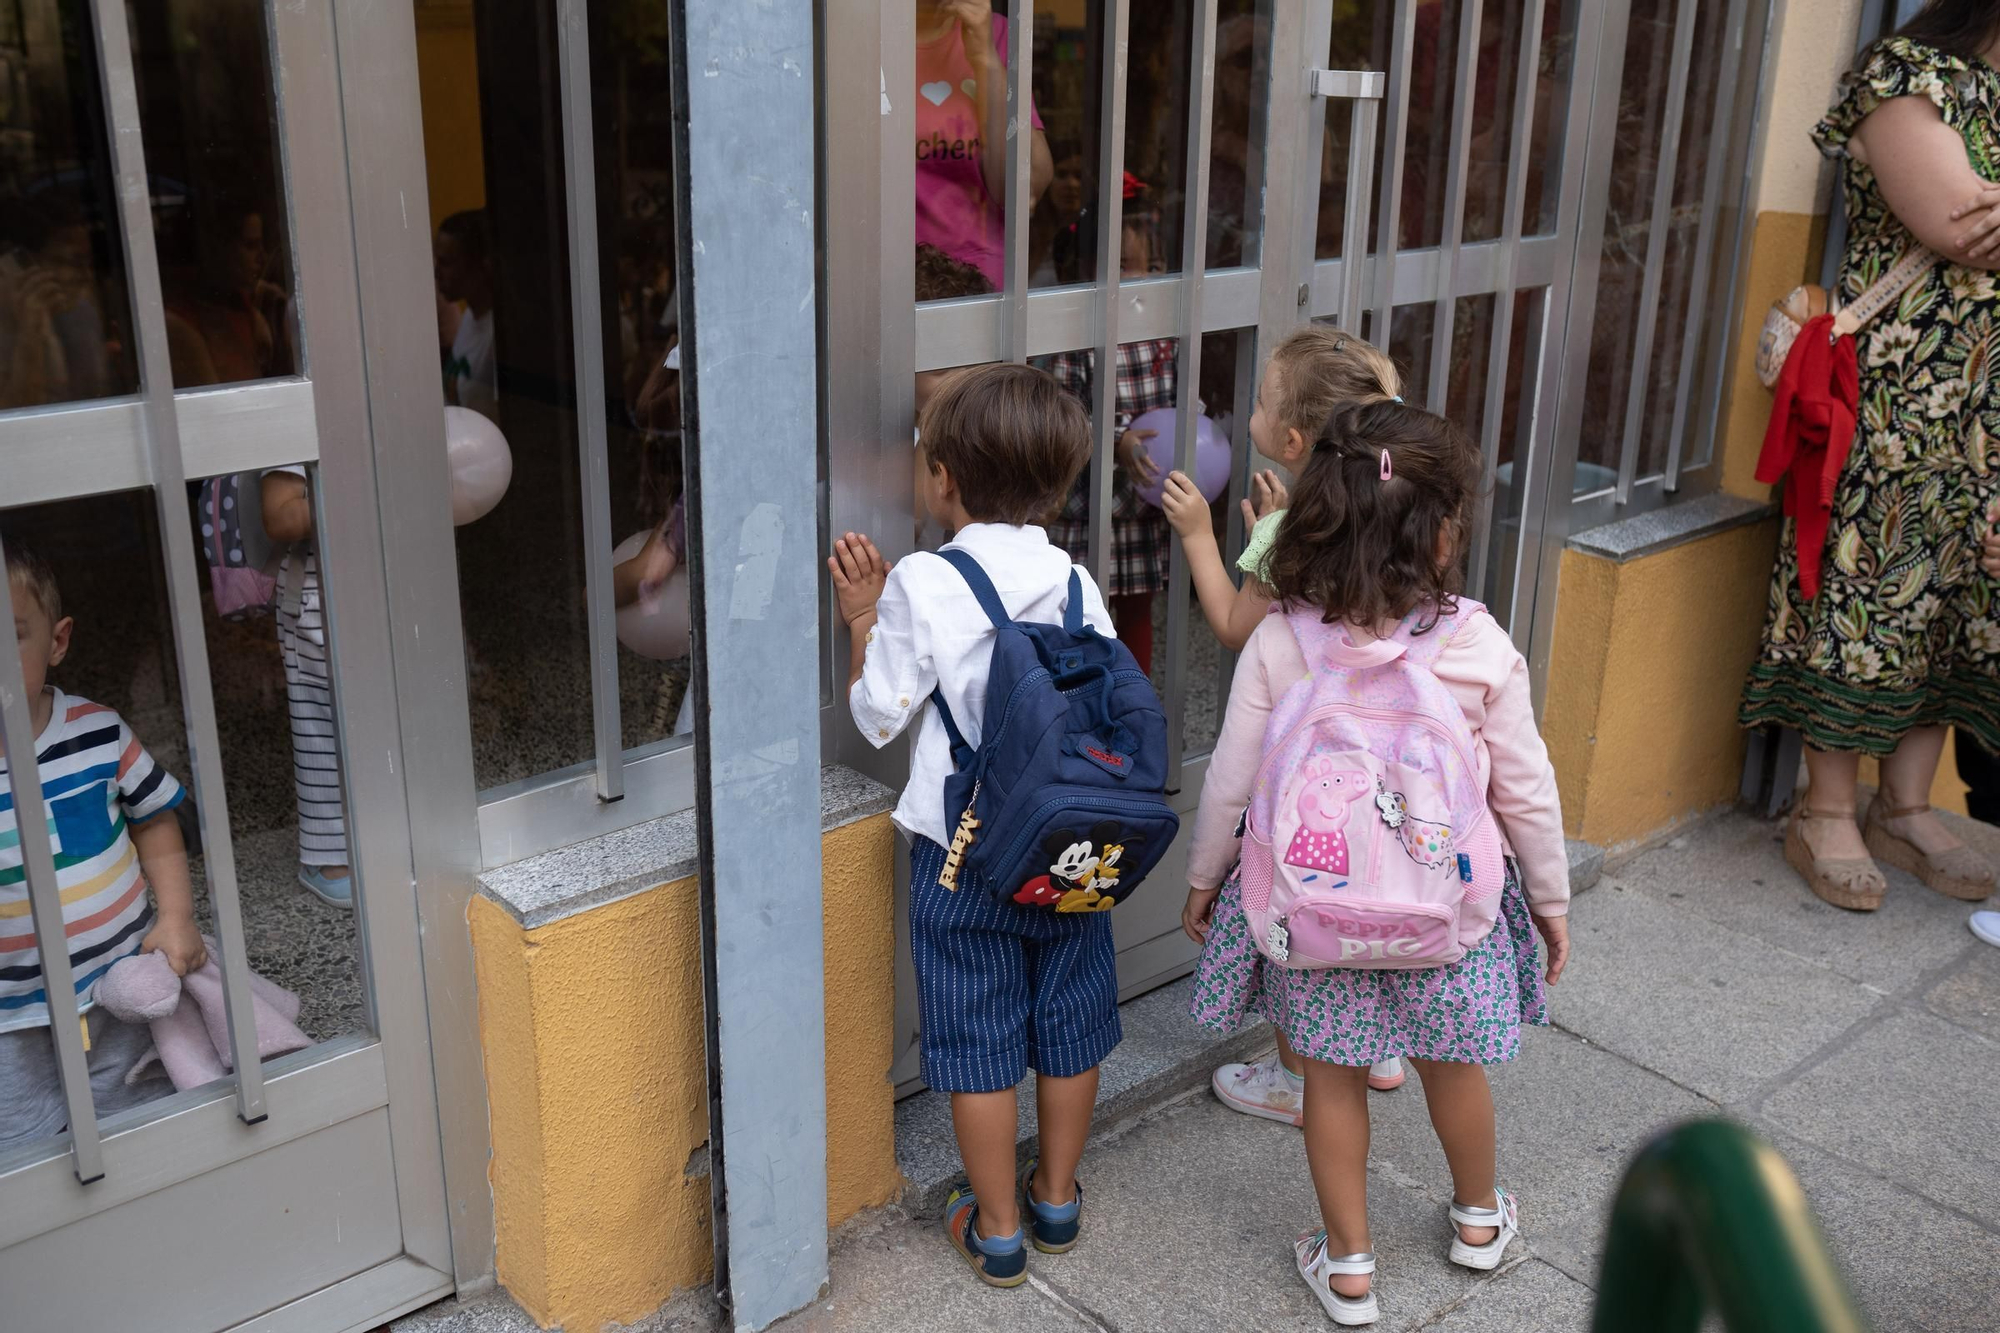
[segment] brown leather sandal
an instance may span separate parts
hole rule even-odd
[[[1871,853],[1880,861],[1908,872],[1939,893],[1963,901],[1981,901],[1994,893],[1995,869],[1988,859],[1964,844],[1939,853],[1927,853],[1912,842],[1891,830],[1884,821],[1929,813],[1932,808],[1928,804],[1891,809],[1879,795],[1870,803],[1864,827],[1864,839]]]
[[[1887,882],[1875,862],[1866,858],[1823,858],[1816,856],[1805,840],[1801,827],[1802,821],[1852,819],[1852,815],[1819,813],[1809,810],[1802,800],[1795,808],[1787,827],[1784,844],[1786,860],[1801,876],[1815,895],[1829,904],[1848,910],[1862,912],[1877,910],[1883,903]]]

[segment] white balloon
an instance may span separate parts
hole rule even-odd
[[[459,406],[445,407],[446,448],[451,475],[452,511],[454,526],[464,526],[484,516],[499,504],[510,483],[513,468],[510,447],[497,425],[477,411]]]
[[[617,638],[630,650],[648,658],[667,660],[688,656],[691,650],[689,592],[685,564],[675,569],[660,591],[656,606],[649,615],[643,602],[636,602],[616,612]],[[613,552],[614,564],[630,559],[640,551],[652,533],[652,529],[643,529],[620,542]]]

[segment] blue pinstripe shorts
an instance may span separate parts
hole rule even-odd
[[[1099,1064],[1121,1039],[1111,915],[1104,913],[1063,914],[996,901],[984,888],[963,874],[957,892],[937,883],[946,852],[938,844],[918,837],[911,850],[910,928],[921,1013],[922,1075],[931,1088],[949,1092],[991,1092],[1016,1087],[1030,1067],[1048,1077],[1081,1075]]]

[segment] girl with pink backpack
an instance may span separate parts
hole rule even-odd
[[[1556,982],[1569,956],[1567,860],[1555,776],[1535,724],[1525,662],[1483,606],[1457,595],[1470,504],[1481,476],[1478,449],[1451,423],[1393,400],[1337,409],[1318,432],[1265,568],[1278,606],[1249,637],[1238,663],[1196,826],[1183,927],[1204,946],[1195,981],[1194,1018],[1227,1031],[1261,1015],[1305,1058],[1304,1140],[1325,1227],[1296,1242],[1296,1268],[1337,1325],[1365,1325],[1378,1318],[1366,1202],[1368,1066],[1397,1056],[1416,1067],[1453,1180],[1448,1206],[1450,1260],[1475,1270],[1495,1269],[1520,1226],[1516,1198],[1496,1185],[1496,1119],[1484,1067],[1517,1054],[1522,1024],[1547,1024],[1544,984]],[[1536,968],[1536,931],[1547,945],[1546,974]]]

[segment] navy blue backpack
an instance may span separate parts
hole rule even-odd
[[[1084,623],[1081,578],[1072,569],[1063,625],[1016,623],[976,559],[960,549],[939,552],[960,572],[997,631],[979,748],[968,747],[940,692],[932,697],[952,745],[954,772],[943,785],[947,820],[958,820],[939,883],[956,891],[963,876],[997,899],[1063,912],[1100,911],[1124,900],[1170,848],[1180,823],[1165,794],[1168,760],[1167,723],[1160,699],[1127,647]]]

